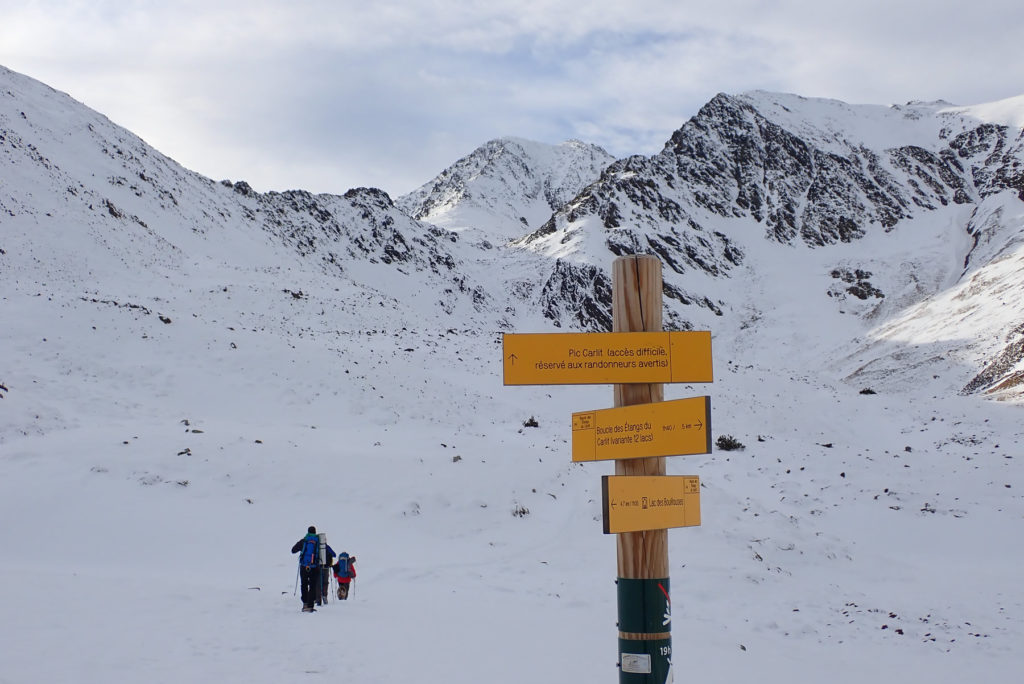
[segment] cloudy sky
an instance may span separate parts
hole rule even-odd
[[[959,104],[976,104],[1024,94],[1024,4],[1018,0],[713,0],[199,0],[0,0],[0,64],[71,94],[189,168],[215,179],[246,180],[259,191],[299,188],[336,194],[357,186],[377,186],[396,196],[414,189],[487,140],[509,135],[551,143],[576,138],[599,144],[616,156],[656,153],[671,134],[716,93],[764,89],[871,104],[943,99]]]

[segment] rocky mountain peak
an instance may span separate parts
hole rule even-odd
[[[560,207],[596,178],[614,158],[598,146],[571,140],[555,146],[513,137],[505,137],[489,141],[458,161],[418,189],[398,199],[397,204],[411,216],[457,231],[471,230],[476,240],[502,244],[538,226]]]

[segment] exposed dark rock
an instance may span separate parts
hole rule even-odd
[[[881,298],[885,297],[884,293],[870,283],[871,272],[859,269],[836,268],[832,270],[830,274],[833,279],[837,279],[849,286],[843,288],[833,286],[828,292],[829,296],[840,297],[842,292],[848,293],[862,300],[866,300],[870,297]]]
[[[571,323],[574,328],[590,331],[612,331],[611,307],[612,299],[611,280],[605,272],[591,265],[572,264],[563,260],[557,260],[552,273],[540,290],[539,304],[544,315],[560,327],[565,323]]]
[[[251,187],[246,181],[238,181],[233,184],[233,190],[237,193],[246,197],[252,197],[256,195],[255,191]],[[230,188],[232,186],[229,182],[225,182]]]

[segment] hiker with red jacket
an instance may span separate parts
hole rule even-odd
[[[355,564],[356,556],[351,556],[346,552],[341,552],[337,558],[337,562],[334,566],[334,571],[335,577],[338,583],[338,600],[346,600],[349,594],[350,586],[352,581],[356,576]]]

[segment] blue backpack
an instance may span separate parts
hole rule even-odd
[[[341,578],[346,578],[350,577],[349,560],[349,555],[343,551],[338,557],[338,561],[336,571],[337,576]]]
[[[307,568],[313,567],[319,564],[318,543],[318,537],[307,535],[304,542],[300,555],[300,566]]]

